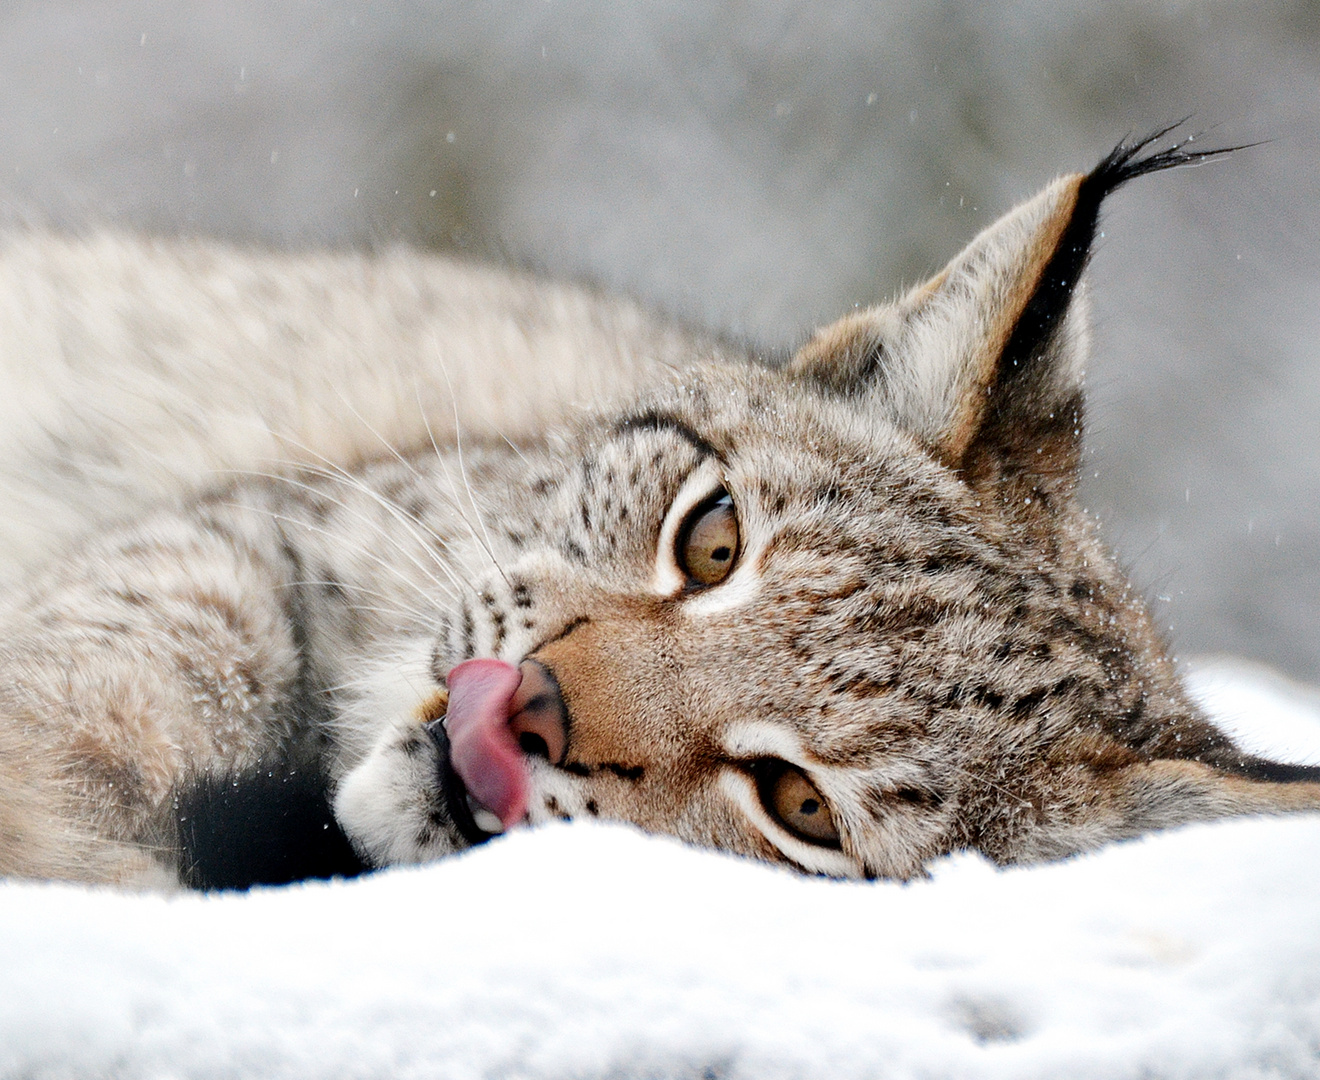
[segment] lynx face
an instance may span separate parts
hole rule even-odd
[[[1194,817],[1316,805],[1310,772],[1262,763],[1240,753],[1187,702],[1140,599],[1094,536],[1072,493],[1079,451],[1084,334],[1073,301],[1103,196],[1127,178],[1186,160],[1174,151],[1142,159],[1123,146],[1091,175],[1065,177],[986,231],[939,276],[894,304],[855,315],[823,330],[783,369],[695,365],[620,413],[599,417],[537,458],[508,458],[480,477],[487,569],[428,646],[430,740],[406,728],[341,783],[335,810],[372,862],[421,860],[462,848],[518,822],[589,816],[626,821],[696,842],[835,876],[913,876],[935,854],[972,846],[1001,861],[1041,859]]]
[[[701,843],[837,875],[913,873],[924,858],[951,845],[961,783],[934,731],[931,696],[908,685],[916,664],[941,683],[971,645],[997,643],[1003,632],[981,608],[995,575],[997,532],[967,491],[892,425],[864,423],[865,404],[840,400],[788,373],[707,370],[685,372],[680,385],[585,433],[569,455],[574,470],[552,482],[515,525],[530,553],[509,552],[477,592],[494,602],[470,605],[457,622],[473,631],[444,635],[433,668],[438,678],[472,656],[496,656],[512,665],[535,664],[523,678],[539,684],[565,734],[533,742],[526,805],[531,821],[586,815],[625,820]],[[462,686],[451,676],[451,729]]]

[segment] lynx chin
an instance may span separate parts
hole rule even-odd
[[[28,527],[4,526],[8,581],[0,605],[0,874],[146,886],[232,887],[441,858],[527,824],[584,817],[613,820],[820,875],[909,878],[942,853],[973,848],[1000,863],[1041,861],[1194,819],[1320,809],[1320,770],[1272,763],[1238,750],[1191,703],[1144,605],[1076,500],[1087,340],[1081,283],[1104,197],[1129,179],[1223,152],[1152,148],[1163,134],[1117,147],[1091,173],[1065,175],[986,229],[938,275],[898,299],[825,325],[786,363],[770,363],[592,292],[419,253],[280,255],[201,241],[15,233],[0,240],[4,331],[6,500]]]

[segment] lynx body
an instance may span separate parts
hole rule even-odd
[[[1317,771],[1265,762],[1237,750],[1189,701],[1142,602],[1075,501],[1086,343],[1079,287],[1103,197],[1128,178],[1193,159],[1178,148],[1141,156],[1149,142],[1121,146],[1090,174],[1064,176],[985,231],[937,277],[898,300],[825,326],[785,365],[771,365],[582,292],[416,255],[321,263],[113,242],[114,257],[168,278],[182,301],[171,324],[114,341],[137,376],[160,386],[162,403],[128,435],[116,436],[96,408],[77,412],[74,437],[26,436],[16,460],[87,521],[113,518],[13,584],[0,612],[0,873],[152,885],[227,885],[439,858],[526,822],[596,816],[825,875],[911,877],[938,854],[972,847],[1003,863],[1054,858],[1151,829],[1222,815],[1320,808]],[[209,313],[211,334],[179,344],[193,307]],[[68,266],[91,257],[85,243],[60,250]],[[214,467],[235,470],[223,484],[202,485]]]

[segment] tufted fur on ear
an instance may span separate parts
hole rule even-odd
[[[1028,489],[1045,493],[1071,491],[1077,466],[1082,415],[1081,381],[1087,349],[1087,328],[1080,279],[1091,254],[1102,200],[1121,185],[1143,174],[1199,162],[1240,148],[1189,150],[1193,137],[1162,150],[1147,152],[1172,126],[1139,140],[1122,142],[1091,172],[1064,175],[985,229],[937,275],[894,302],[851,315],[819,330],[791,361],[790,370],[835,394],[873,397],[886,417],[914,436],[945,465],[964,474],[972,484],[1013,488],[1003,495],[1021,496],[1016,479],[1029,474]]]

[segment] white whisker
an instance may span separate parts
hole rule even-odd
[[[302,489],[325,498],[370,527],[378,535],[389,542],[399,554],[406,558],[444,594],[454,601],[458,598],[445,582],[433,574],[391,534],[368,516],[356,510],[322,490],[289,477],[277,474],[249,473]],[[361,491],[373,497],[389,512],[399,520],[418,544],[430,554],[430,547],[412,526],[410,520],[388,500],[379,495],[368,486],[359,482]],[[432,556],[435,566],[447,574],[455,585],[463,586],[450,569]],[[443,538],[427,530],[435,541],[443,543]],[[326,479],[341,479],[335,476]]]
[[[526,466],[532,467],[532,463],[509,438],[497,429],[497,433],[500,437]]]
[[[298,527],[307,531],[333,537],[333,533],[302,520],[274,511],[239,503],[227,503],[229,506],[263,514],[273,520]],[[417,588],[417,583],[406,576],[395,566],[384,559],[365,551],[358,551],[359,555],[373,562],[394,576],[404,585],[413,590]],[[437,582],[437,587],[444,587]],[[455,599],[450,593],[450,599]]]
[[[419,527],[436,545],[447,550],[449,545],[445,537],[420,520],[410,515],[394,501],[390,500],[360,478],[336,467],[333,471],[312,466],[303,466],[303,472],[365,494],[388,512],[405,527],[432,560],[435,566],[446,575],[456,587],[465,588],[470,587],[455,574],[452,568],[431,551],[431,546],[415,531]],[[298,485],[315,492],[371,525],[379,534],[395,543],[395,538],[387,531],[363,515],[355,513],[347,504],[320,490],[306,485]],[[288,483],[297,483],[278,474],[250,474],[261,475]],[[405,550],[396,543],[396,549]]]
[[[461,424],[456,397],[443,355],[443,351],[437,336],[435,340],[437,359],[448,388],[454,417],[455,431],[455,449],[461,477],[470,503],[485,541],[484,546],[487,554],[495,568],[511,590],[513,586],[494,555],[486,525],[466,472],[462,443]],[[442,468],[444,459],[440,458]],[[429,422],[426,426],[430,432]]]
[[[289,437],[288,442],[321,461],[324,467],[319,468],[305,463],[290,462],[304,473],[340,483],[363,492],[378,502],[409,528],[409,516],[360,478],[313,449]],[[446,564],[436,558],[436,564],[459,588],[466,589],[470,588],[467,582],[460,580]],[[476,540],[481,543],[465,516],[455,493],[450,500],[456,511]],[[416,521],[441,547],[447,546],[445,539],[420,521]],[[411,470],[416,478],[424,482],[428,479],[422,475],[401,456],[401,461]],[[283,479],[282,474],[250,473],[247,475],[260,475],[275,479]]]
[[[943,762],[943,766],[966,777],[976,783],[982,784],[997,792],[1022,806],[1031,806],[1031,800],[1012,792],[990,780],[986,777],[951,763]]]
[[[366,611],[395,616],[409,616],[419,622],[428,623],[435,621],[435,612],[397,602],[395,598],[385,593],[348,582],[333,580],[302,579],[281,584],[281,588],[295,588],[307,586],[337,586],[348,592],[374,597],[391,606],[373,606],[350,600],[350,605],[354,611]]]

